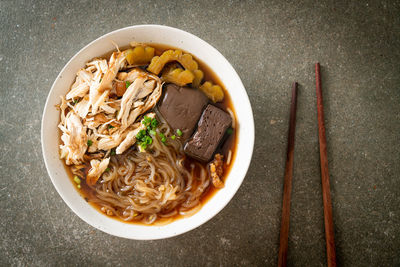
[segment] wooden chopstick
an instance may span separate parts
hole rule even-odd
[[[334,231],[332,213],[332,206],[330,192],[330,184],[328,168],[327,150],[327,146],[325,130],[324,118],[323,103],[321,83],[320,64],[316,62],[315,66],[316,88],[317,101],[318,121],[319,136],[320,154],[322,189],[323,199],[324,213],[325,235],[326,240],[327,260],[328,267],[336,266],[336,255],[334,237]]]
[[[278,266],[286,266],[287,264],[288,237],[289,231],[290,207],[291,192],[292,188],[293,164],[294,152],[295,130],[296,118],[297,96],[297,82],[294,82],[292,86],[292,94],[290,114],[289,128],[288,139],[287,154],[285,170],[284,181],[284,187],[282,209],[282,214],[280,234],[280,243],[278,259]]]

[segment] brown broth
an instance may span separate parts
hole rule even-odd
[[[223,166],[224,170],[223,179],[224,183],[228,176],[235,160],[236,156],[236,150],[238,134],[238,128],[239,126],[236,119],[236,113],[229,94],[224,85],[216,74],[212,71],[210,67],[196,57],[192,55],[197,62],[200,68],[204,73],[203,81],[210,81],[222,87],[225,96],[223,101],[215,105],[226,111],[228,107],[233,112],[235,121],[235,129],[233,129],[233,134],[224,136],[225,140],[221,146],[217,150],[218,153],[222,153],[224,156],[224,162]],[[182,215],[178,214],[168,218],[158,218],[153,224],[149,225],[143,223],[139,221],[125,221],[115,216],[109,216],[112,218],[125,223],[130,223],[149,226],[157,225],[158,226],[167,224],[179,219],[193,215],[195,212],[192,214],[189,210],[188,215]],[[81,196],[93,207],[101,213],[104,214],[100,209],[101,208],[98,204],[88,201],[90,199],[97,198],[96,197],[92,189],[86,184],[85,180],[82,180],[81,185],[81,189],[77,189]],[[210,184],[201,197],[200,203],[200,210],[218,191],[220,189],[215,188],[210,181]],[[165,50],[174,49],[178,49],[173,47],[161,44],[152,44],[147,44],[155,48],[155,55],[161,55]],[[71,169],[63,162],[72,183],[75,185]],[[231,160],[229,166],[226,162],[229,151],[231,149]],[[193,159],[188,157],[185,161],[187,166],[189,166],[191,162],[196,161]],[[113,51],[105,54],[100,58],[109,59]],[[120,48],[122,51],[130,47],[129,46]],[[196,213],[199,209],[195,208]],[[181,50],[186,53],[184,50],[180,49]],[[60,143],[61,145],[61,138]]]

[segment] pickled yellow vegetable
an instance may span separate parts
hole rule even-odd
[[[155,53],[155,49],[153,47],[147,46],[145,48],[146,62],[150,62],[152,58],[153,58]]]
[[[187,70],[194,71],[198,69],[198,65],[197,63],[190,54],[185,54],[180,50],[166,50],[161,56],[157,56],[153,57],[149,66],[147,70],[157,75],[159,74],[166,64],[172,61],[177,61]]]
[[[184,70],[181,68],[169,68],[165,70],[164,70],[161,77],[163,81],[173,83],[177,85],[182,86],[186,85],[190,83],[194,80],[195,76],[190,70]]]
[[[155,50],[153,47],[145,46],[147,47],[141,46],[137,46],[132,49],[130,49],[126,50],[126,58],[128,62],[129,65],[135,65],[148,64],[154,56]]]
[[[193,87],[198,88],[199,88],[199,87],[204,75],[202,71],[200,70],[195,70],[193,71],[194,77],[194,79],[192,83]]]
[[[210,82],[208,81],[204,83],[198,88],[205,94],[205,95],[215,103],[215,102],[219,102],[223,100],[224,96],[223,89],[218,85],[214,85]]]

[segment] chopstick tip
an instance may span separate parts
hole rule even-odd
[[[320,64],[321,63],[317,62],[315,64],[315,69],[316,75],[319,75],[320,69]]]
[[[292,90],[293,90],[297,91],[298,87],[298,82],[296,81],[295,80],[292,84]]]

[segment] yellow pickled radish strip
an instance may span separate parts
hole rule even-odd
[[[189,70],[184,70],[180,68],[170,68],[163,72],[163,73],[161,77],[163,81],[173,83],[177,85],[182,86],[186,85],[192,82],[195,77],[195,75]]]
[[[146,64],[148,64],[151,60],[153,58],[155,49],[152,47],[135,46],[134,48],[126,50],[126,58],[128,62],[129,65]]]
[[[200,70],[195,70],[193,71],[194,77],[193,81],[192,83],[193,87],[198,88],[199,88],[199,87],[204,76],[203,72]]]
[[[207,81],[208,82],[203,83],[199,88],[205,95],[215,103],[215,102],[219,102],[223,100],[224,96],[224,94],[222,88],[218,85],[213,85],[211,82]]]
[[[149,66],[147,70],[157,75],[158,75],[166,64],[172,61],[177,61],[187,70],[193,71],[198,69],[198,65],[191,55],[187,54],[185,54],[180,50],[166,50],[161,56],[157,56],[153,57]]]

